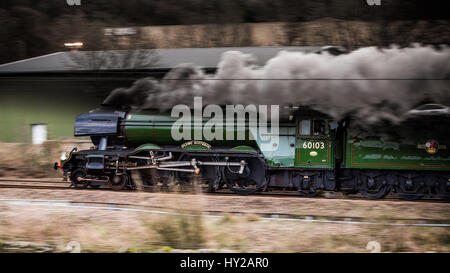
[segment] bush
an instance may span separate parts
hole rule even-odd
[[[184,249],[194,249],[201,248],[205,242],[205,238],[203,237],[204,231],[203,221],[200,215],[189,216],[179,215],[174,216],[170,216],[160,221],[156,222],[152,224],[153,228],[157,233],[160,237],[162,241],[162,245],[169,246],[173,248]]]

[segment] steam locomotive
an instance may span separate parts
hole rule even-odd
[[[424,136],[411,132],[394,139],[366,132],[353,126],[351,118],[337,121],[319,112],[294,110],[290,116],[280,119],[278,140],[269,150],[258,137],[249,137],[251,131],[245,126],[245,140],[175,140],[170,132],[177,119],[157,110],[132,110],[122,107],[104,106],[88,113],[81,114],[75,118],[74,136],[89,136],[94,144],[91,149],[79,151],[75,148],[54,167],[60,168],[75,188],[97,187],[107,185],[116,190],[150,186],[167,181],[174,181],[180,185],[199,184],[211,192],[225,187],[238,194],[248,194],[275,189],[296,190],[302,196],[314,196],[324,191],[338,191],[348,193],[359,193],[371,199],[382,198],[392,192],[409,201],[432,195],[448,200],[450,196],[450,153],[446,142],[448,138],[430,129],[424,129]],[[239,129],[226,127],[222,134],[238,135]],[[192,131],[201,130],[207,121],[203,120],[200,124],[192,124]],[[134,180],[135,174],[142,178]]]

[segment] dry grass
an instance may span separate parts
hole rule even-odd
[[[158,215],[146,213],[64,208],[29,207],[1,205],[0,216],[0,239],[4,241],[27,241],[52,245],[56,251],[64,251],[68,241],[78,241],[85,252],[117,252],[121,251],[136,252],[169,252],[175,249],[187,249],[196,250],[203,249],[228,250],[240,252],[370,252],[366,248],[368,241],[376,241],[380,243],[382,252],[425,252],[429,251],[446,252],[450,251],[450,233],[448,228],[397,227],[311,223],[307,223],[260,219],[251,214],[247,215],[227,215],[221,218],[212,218],[193,214],[193,216],[181,215]]]
[[[79,149],[88,149],[93,144],[85,143],[79,143],[68,141],[48,141],[41,145],[36,145],[21,143],[0,143],[0,177],[3,176],[26,178],[61,177],[61,174],[55,171],[53,168],[53,163],[59,161],[62,153],[65,152],[69,152],[73,147],[78,146]]]
[[[196,216],[169,216],[157,221],[148,223],[147,224],[148,229],[157,233],[159,237],[160,244],[179,249],[195,249],[203,247],[205,242],[205,231],[202,217],[198,215]]]

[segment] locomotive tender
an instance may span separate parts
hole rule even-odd
[[[78,116],[75,121],[74,136],[89,136],[95,146],[88,150],[72,150],[66,158],[55,164],[55,168],[62,168],[65,178],[69,178],[75,188],[97,187],[106,184],[115,189],[122,189],[126,187],[149,186],[172,179],[183,185],[191,183],[194,179],[212,191],[225,187],[239,194],[249,194],[274,188],[296,190],[303,196],[314,196],[323,191],[359,192],[370,199],[382,198],[391,192],[396,192],[404,199],[415,200],[428,195],[434,195],[448,200],[450,193],[450,154],[446,136],[436,135],[425,137],[418,142],[414,138],[403,137],[396,140],[386,139],[381,136],[362,134],[351,126],[351,120],[334,121],[322,114],[311,111],[301,112],[280,121],[278,148],[266,150],[258,138],[250,139],[246,130],[246,140],[175,141],[171,135],[172,124],[177,120],[168,113],[162,113],[157,110],[146,110],[132,111],[123,107],[103,106],[99,109]],[[131,172],[138,172],[142,179],[140,185],[132,179]],[[192,131],[201,130],[201,126],[193,124]],[[238,129],[234,128],[231,133],[237,135]]]

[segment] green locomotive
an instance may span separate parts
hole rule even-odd
[[[353,125],[350,119],[335,121],[324,115],[311,111],[294,111],[292,115],[280,120],[278,140],[270,150],[258,137],[249,138],[251,131],[245,126],[245,140],[200,140],[196,141],[174,140],[171,134],[172,126],[177,119],[156,110],[131,111],[112,107],[104,107],[79,116],[75,119],[75,136],[90,136],[94,145],[90,150],[72,150],[68,156],[54,167],[60,167],[76,188],[96,187],[108,183],[114,190],[137,186],[131,177],[131,171],[141,174],[143,187],[172,179],[183,185],[191,183],[194,178],[211,191],[226,187],[239,194],[249,194],[274,188],[296,190],[303,196],[314,196],[323,191],[359,192],[372,199],[381,198],[394,191],[405,199],[414,200],[429,195],[436,195],[448,200],[450,193],[450,152],[447,146],[447,136],[428,132],[422,136],[400,136],[396,139],[366,133]],[[223,134],[236,135],[240,133],[237,127],[223,129]],[[207,121],[203,120],[200,124],[192,124],[192,134],[201,129]]]

